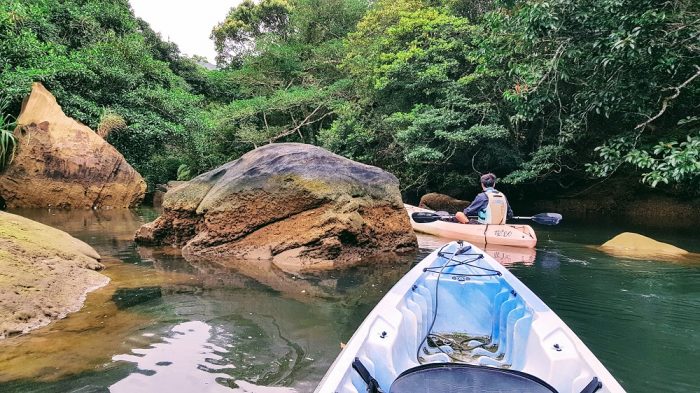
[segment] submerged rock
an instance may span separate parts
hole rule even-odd
[[[616,236],[599,247],[601,251],[621,257],[640,258],[647,258],[652,259],[659,258],[663,259],[672,258],[681,258],[686,256],[690,253],[685,250],[669,244],[657,241],[651,238],[635,233],[625,232]]]
[[[162,215],[155,221],[140,228],[136,235],[136,242],[153,245],[170,244],[184,247],[182,253],[194,255],[223,255],[249,259],[268,259],[286,270],[303,269],[325,269],[357,264],[373,256],[411,251],[418,246],[402,203],[397,178],[381,169],[352,161],[311,145],[286,143],[266,145],[171,190],[165,195]]]
[[[419,207],[436,211],[446,211],[452,214],[463,211],[467,207],[470,205],[470,201],[459,200],[450,196],[438,193],[429,193],[422,196],[419,203]]]
[[[65,115],[53,96],[39,83],[35,83],[29,96],[24,102],[17,122],[20,126],[14,132],[17,143],[16,155],[8,169],[0,175],[0,198],[4,200],[8,208],[31,207],[88,208],[125,208],[140,204],[146,189],[146,183],[117,150],[86,126]]]
[[[108,278],[96,272],[104,267],[97,261],[100,257],[92,247],[64,232],[16,215],[0,212],[0,338],[16,335],[47,324],[53,320],[63,318],[67,313],[77,311],[81,307],[87,292],[107,284]]]

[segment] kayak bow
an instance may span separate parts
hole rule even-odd
[[[566,324],[517,278],[478,248],[468,243],[452,242],[433,252],[410,271],[388,292],[362,323],[328,371],[315,391],[320,393],[382,391],[390,393],[411,392],[497,391],[502,392],[619,393],[624,391],[617,381]]]

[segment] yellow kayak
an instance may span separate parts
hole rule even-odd
[[[411,224],[414,231],[425,233],[449,239],[462,240],[487,246],[494,245],[528,248],[534,248],[537,242],[536,234],[532,228],[528,225],[515,224],[495,225],[488,225],[466,224],[442,221],[436,221],[428,223],[417,223],[411,217]],[[431,212],[433,211],[405,204],[405,207],[410,217],[413,212]]]

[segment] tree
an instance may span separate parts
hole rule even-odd
[[[220,59],[227,59],[227,67],[223,72],[237,84],[241,96],[229,103],[212,107],[210,114],[216,130],[210,137],[220,149],[220,157],[233,158],[264,143],[291,141],[317,143],[318,133],[330,124],[337,108],[344,100],[347,83],[337,65],[344,56],[343,39],[354,27],[368,5],[364,0],[296,0],[284,3],[285,17],[279,17],[281,8],[272,6],[272,2],[244,3],[230,10],[227,20],[215,28],[213,34],[228,43],[218,47]],[[270,12],[277,16],[273,25],[266,21]],[[239,26],[240,28],[226,30],[223,26]],[[230,48],[248,48],[230,52]]]
[[[455,15],[447,8],[429,6],[420,1],[406,2],[379,1],[358,25],[358,30],[350,36],[348,42],[349,52],[343,65],[354,78],[357,96],[356,103],[335,122],[333,128],[324,134],[325,144],[332,149],[352,157],[365,158],[365,153],[356,151],[358,143],[371,151],[371,162],[391,170],[400,177],[404,188],[420,188],[443,189],[470,183],[476,168],[503,169],[514,166],[515,160],[506,158],[513,150],[512,134],[501,125],[491,95],[480,80],[474,80],[475,65],[470,58],[470,53],[475,50],[474,27],[467,19]]]
[[[256,41],[267,34],[285,37],[289,30],[289,22],[290,4],[285,0],[262,0],[257,3],[251,0],[246,0],[231,9],[223,22],[214,27],[211,36],[215,43],[217,54],[217,63],[222,66],[231,65],[238,65],[246,55],[254,53],[256,49]]]
[[[700,28],[698,3],[690,1],[659,2],[650,0],[634,1],[602,0],[545,0],[520,2],[513,8],[502,7],[486,15],[480,60],[485,70],[510,81],[510,85],[503,89],[503,98],[512,105],[511,121],[522,133],[531,159],[506,180],[516,183],[581,174],[587,169],[590,174],[606,176],[625,166],[645,169],[631,156],[654,150],[662,162],[673,152],[653,147],[666,140],[674,140],[685,143],[689,128],[676,126],[680,120],[697,113],[700,69],[695,66],[700,60],[700,49],[697,44]],[[645,176],[641,179],[655,185],[656,176]],[[628,157],[619,163],[614,157]],[[692,143],[685,148],[694,149]]]

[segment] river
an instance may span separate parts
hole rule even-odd
[[[33,333],[0,341],[0,392],[232,392],[271,393],[312,391],[357,326],[389,288],[438,241],[422,238],[423,250],[398,262],[378,261],[376,265],[316,276],[291,275],[260,262],[205,261],[188,263],[172,248],[139,248],[131,241],[136,228],[158,216],[156,210],[144,208],[132,211],[69,211],[25,210],[13,212],[64,230],[92,245],[102,256],[112,283],[88,296],[84,309]],[[509,269],[549,305],[579,336],[629,392],[700,392],[697,369],[700,359],[700,259],[677,263],[612,257],[593,248],[621,231],[635,231],[698,253],[698,236],[689,228],[646,228],[613,220],[602,224],[564,222],[555,227],[536,227],[539,241],[533,262],[509,264]]]

